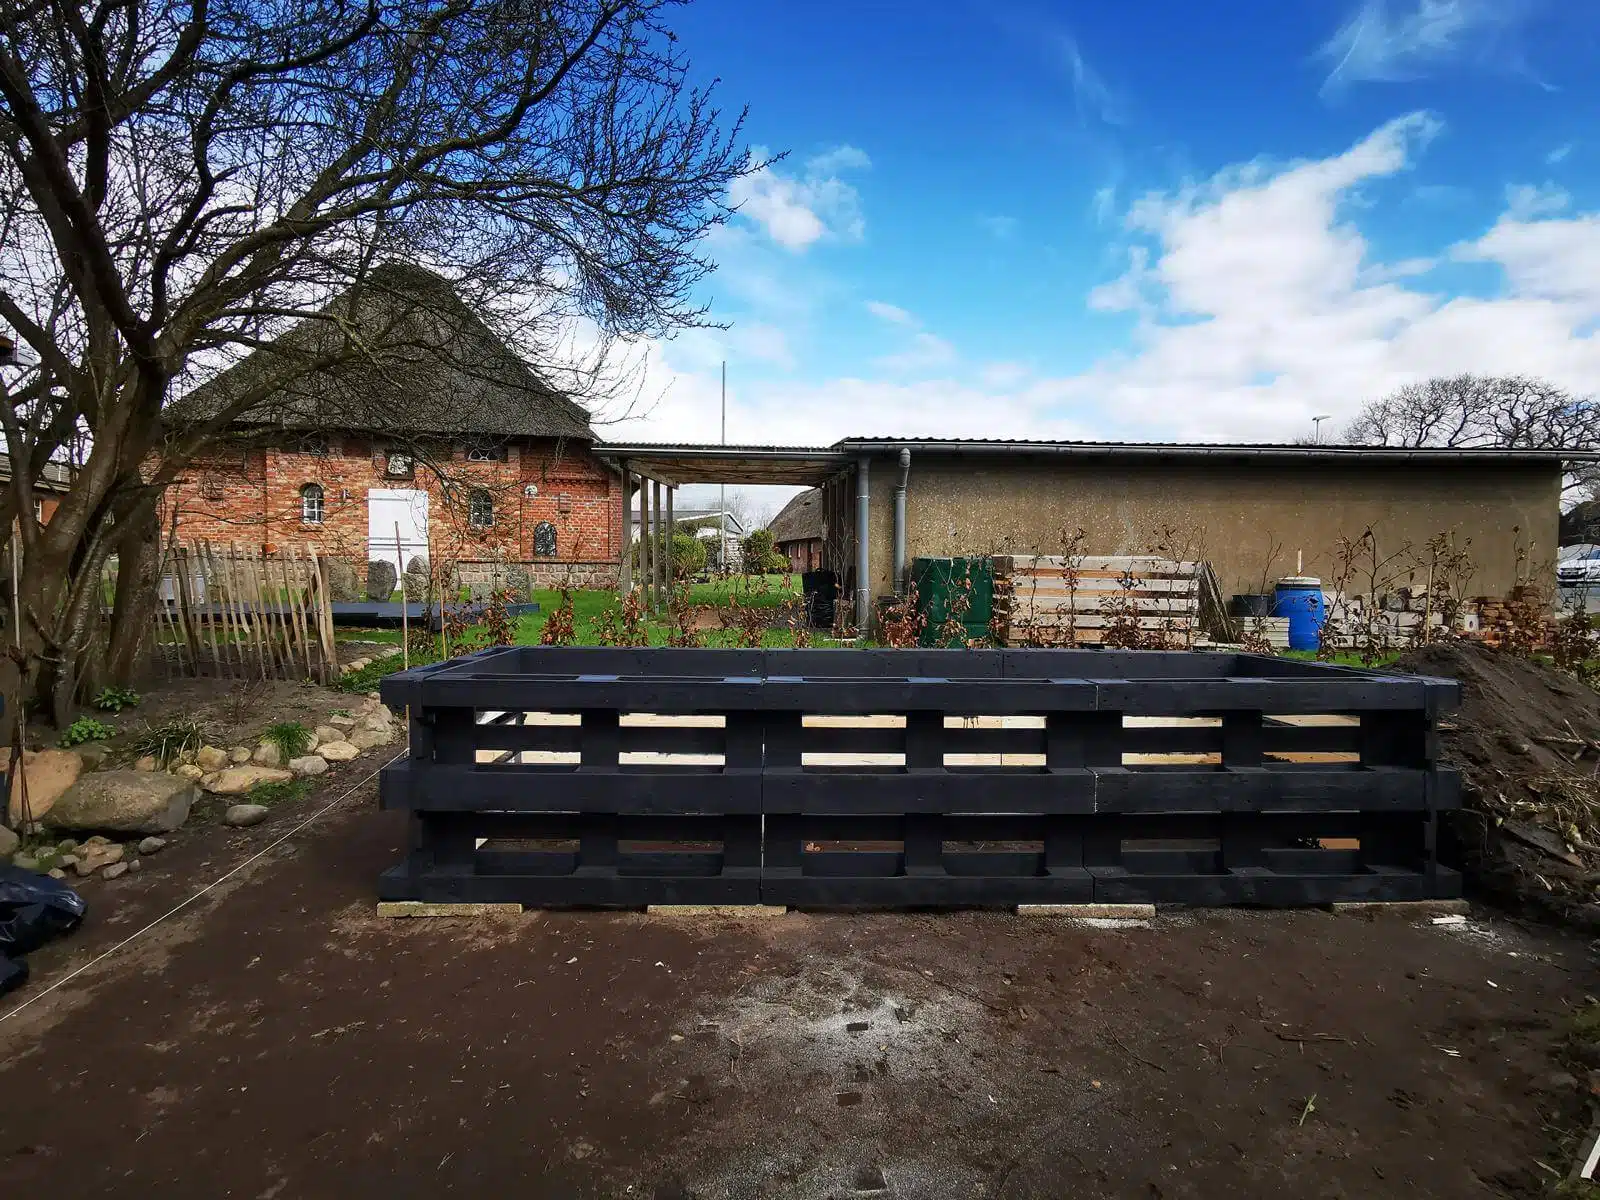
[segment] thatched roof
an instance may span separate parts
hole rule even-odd
[[[812,488],[795,496],[779,513],[768,526],[775,544],[821,539],[823,534],[822,492],[820,488]]]
[[[235,401],[270,376],[285,376],[291,379],[232,423],[235,430],[368,431],[395,434],[593,438],[587,411],[546,384],[470,310],[447,280],[428,270],[399,263],[376,267],[361,284],[333,300],[322,316],[304,319],[281,336],[169,405],[166,416],[175,423],[204,418]]]

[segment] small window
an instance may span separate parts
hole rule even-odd
[[[468,512],[469,524],[474,527],[487,528],[493,526],[493,502],[490,493],[483,489],[476,489],[469,495]]]
[[[391,452],[386,455],[385,466],[385,474],[392,478],[410,478],[414,473],[414,458],[409,454],[401,452]]]
[[[535,525],[533,533],[533,549],[536,557],[554,557],[557,552],[557,531],[555,525],[548,521],[540,521]]]
[[[468,444],[466,451],[466,461],[471,462],[502,462],[507,461],[507,447],[503,444],[482,442]]]
[[[307,524],[322,524],[324,515],[324,491],[319,485],[312,483],[301,488],[302,521]]]
[[[200,488],[202,498],[215,501],[225,499],[227,492],[227,482],[223,475],[215,471],[207,471],[201,475]]]
[[[322,457],[329,457],[333,451],[328,437],[318,434],[309,434],[300,438],[295,445],[296,451],[301,454]]]
[[[557,502],[558,513],[570,513],[572,505],[570,493],[563,492],[558,494]]]

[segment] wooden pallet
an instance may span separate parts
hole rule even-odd
[[[1205,633],[1219,640],[1235,640],[1238,632],[1227,617],[1213,573],[1207,563],[1176,561],[1153,556],[998,556],[993,559],[995,580],[994,615],[1003,645],[1102,645],[1110,629],[1136,627],[1141,633],[1174,648],[1190,647]]]

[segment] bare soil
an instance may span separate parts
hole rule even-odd
[[[1536,661],[1465,641],[1424,647],[1402,658],[1390,669],[1456,679],[1461,683],[1462,707],[1444,717],[1441,739],[1445,759],[1462,771],[1465,810],[1452,824],[1454,856],[1460,859],[1475,892],[1515,911],[1571,925],[1592,935],[1600,933],[1600,904],[1594,902],[1600,875],[1600,848],[1581,844],[1584,831],[1596,840],[1596,805],[1600,805],[1599,754],[1584,742],[1600,744],[1600,692],[1579,680]]]
[[[254,745],[264,728],[279,721],[298,721],[310,728],[324,722],[328,714],[339,709],[352,709],[361,697],[303,681],[182,677],[149,683],[139,688],[139,703],[113,715],[84,706],[79,712],[113,726],[117,735],[106,742],[119,755],[138,734],[177,718],[199,721],[211,744],[225,747],[237,744]],[[29,728],[29,746],[54,746],[61,732],[43,723]]]
[[[138,875],[99,885],[80,933],[33,955],[34,983],[0,1003],[0,1195],[15,1196],[321,1197],[479,1195],[733,1199],[748,1197],[1450,1197],[1539,1195],[1571,1155],[1544,1126],[1567,1123],[1575,1083],[1556,1058],[1572,1010],[1597,984],[1588,948],[1558,932],[1476,915],[1464,927],[1313,912],[1165,914],[1147,927],[1102,928],[995,914],[793,914],[771,919],[659,919],[638,914],[552,913],[499,920],[382,920],[374,915],[373,880],[402,850],[404,826],[376,809],[371,785],[120,951],[8,1018],[4,1015],[271,843],[352,784],[340,781],[252,830],[187,834]]]

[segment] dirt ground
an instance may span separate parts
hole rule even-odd
[[[1557,1139],[1574,1086],[1554,1055],[1573,1008],[1597,987],[1586,944],[1476,913],[1463,927],[1312,912],[1164,914],[1146,927],[1100,928],[999,914],[791,914],[777,918],[664,920],[639,914],[556,913],[495,920],[382,920],[373,912],[373,880],[400,853],[402,824],[376,810],[372,784],[56,992],[44,990],[262,849],[352,785],[341,781],[253,830],[185,834],[143,873],[97,886],[83,929],[31,957],[33,983],[0,1002],[0,1195],[335,1198],[487,1194],[717,1200],[750,1197],[1455,1197],[1539,1195],[1572,1155]]]
[[[1464,810],[1448,823],[1445,855],[1463,866],[1476,888],[1510,910],[1551,919],[1593,936],[1600,933],[1600,903],[1596,903],[1596,885],[1600,883],[1600,777],[1600,691],[1532,659],[1463,641],[1426,646],[1401,658],[1391,669],[1455,678],[1461,685],[1461,705],[1440,722],[1443,756],[1462,773]]]

